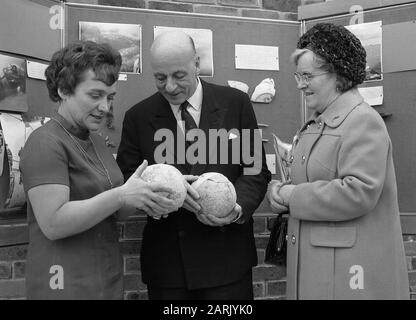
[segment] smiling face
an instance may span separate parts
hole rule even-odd
[[[198,85],[198,75],[200,70],[199,63],[199,59],[191,42],[188,36],[180,32],[168,32],[157,37],[151,49],[151,63],[157,89],[166,99],[170,104],[178,105],[182,103],[193,95]]]
[[[327,70],[320,69],[313,52],[308,50],[300,56],[297,62],[297,73],[302,74],[321,74],[319,75],[310,77],[309,83],[302,81],[297,84],[297,88],[304,93],[306,107],[319,112],[322,113],[326,108],[338,95],[336,88],[336,75],[333,73],[323,73]]]
[[[63,94],[61,90],[57,89],[62,101],[58,112],[73,125],[83,130],[97,131],[102,124],[106,114],[110,109],[110,107],[116,93],[116,88],[117,82],[110,86],[107,86],[104,82],[97,80],[94,72],[90,69],[84,72],[84,80],[75,87],[73,94]]]

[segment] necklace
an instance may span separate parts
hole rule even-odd
[[[108,183],[109,181],[110,189],[114,188],[113,187],[113,184],[108,171],[95,147],[95,145],[93,141],[89,135],[88,139],[90,140],[95,154],[100,163],[104,170],[104,173],[101,169],[97,168],[93,160],[90,156],[82,146],[75,138],[58,120],[54,118],[50,118],[53,120],[59,124],[59,125],[66,133],[71,139],[87,161],[90,165],[92,167],[96,170],[101,174],[105,176],[106,176]]]

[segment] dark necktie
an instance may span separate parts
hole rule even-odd
[[[186,141],[185,142],[185,147],[186,145],[185,152],[186,155],[186,151],[190,145],[191,145],[196,141],[188,141],[186,138],[187,134],[189,130],[197,128],[197,127],[196,123],[194,119],[187,109],[189,105],[188,101],[184,101],[180,106],[181,116],[183,122],[184,120],[184,132]],[[191,170],[191,164],[188,163],[188,161],[185,161],[187,171],[190,172]],[[197,152],[195,152],[194,156],[197,156]]]
[[[187,109],[187,108],[189,105],[188,101],[184,101],[180,106],[181,114],[182,121],[184,121],[184,126],[185,126],[184,130],[185,138],[189,130],[197,128],[197,127],[196,123],[194,119]],[[190,141],[186,140],[186,146],[188,147],[195,141]]]

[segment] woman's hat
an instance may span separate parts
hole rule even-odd
[[[352,81],[352,86],[356,86],[364,81],[366,74],[366,52],[358,38],[343,26],[326,23],[320,23],[315,25],[303,35],[302,35],[297,44],[297,48],[301,49],[305,48],[309,49],[333,65],[337,74],[347,79]]]

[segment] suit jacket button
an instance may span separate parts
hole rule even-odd
[[[304,156],[303,154],[301,158],[301,163],[303,164],[305,162],[306,158],[305,154]]]
[[[296,239],[295,235],[292,234],[291,240],[292,244],[295,244],[296,243]]]

